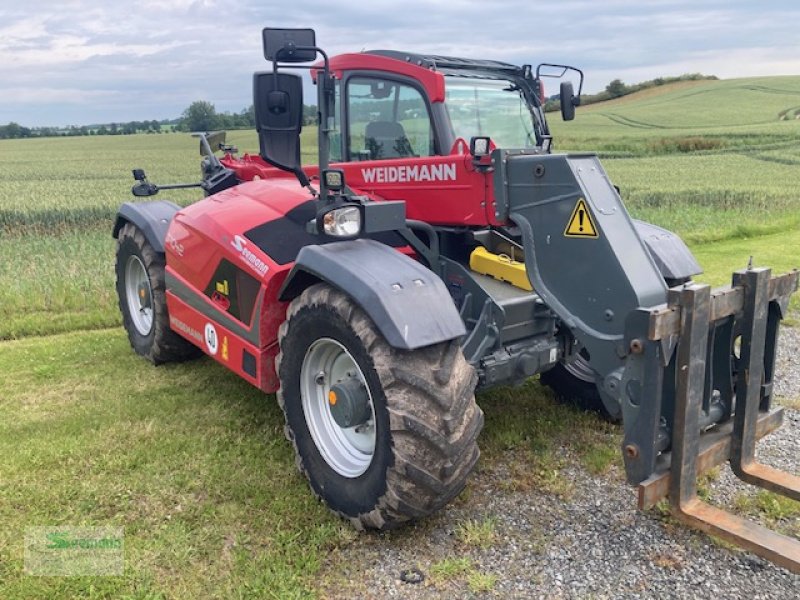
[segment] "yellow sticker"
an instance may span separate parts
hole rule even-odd
[[[228,340],[227,336],[224,336],[222,345],[221,356],[224,361],[228,361],[229,359],[228,346]]]
[[[592,216],[583,198],[579,198],[566,227],[564,234],[567,237],[598,238],[599,236],[598,230],[594,223]]]

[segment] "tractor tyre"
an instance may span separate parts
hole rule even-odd
[[[279,329],[279,351],[275,366],[281,382],[277,397],[286,417],[285,435],[294,445],[297,467],[307,478],[314,493],[335,513],[348,520],[358,529],[389,529],[409,520],[423,518],[441,508],[461,492],[480,455],[476,440],[484,419],[473,395],[478,376],[464,358],[458,341],[448,341],[408,352],[391,347],[365,312],[350,297],[326,284],[312,285],[289,305],[286,320]]]
[[[598,388],[594,374],[587,361],[583,356],[578,355],[574,362],[569,364],[559,363],[549,370],[540,375],[540,382],[551,389],[559,402],[585,411],[594,412],[610,423],[620,423],[622,419],[621,411],[614,413],[609,412],[603,401]]]
[[[119,230],[116,258],[116,287],[125,330],[134,351],[157,365],[163,363],[187,360],[203,355],[200,350],[170,329],[165,292],[165,256],[155,250],[147,240],[141,230],[128,222]]]

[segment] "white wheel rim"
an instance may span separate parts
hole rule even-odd
[[[146,337],[150,332],[153,325],[153,298],[148,275],[144,266],[139,257],[133,255],[128,258],[125,269],[125,285],[127,308],[134,326],[139,334]],[[140,295],[143,290],[146,296]]]
[[[329,338],[320,338],[309,347],[303,360],[300,378],[300,388],[303,412],[310,434],[319,452],[328,465],[339,474],[348,478],[358,477],[368,469],[374,455],[376,442],[374,405],[372,395],[363,373],[353,357],[341,343]],[[371,417],[365,424],[354,427],[344,428],[337,424],[331,412],[328,396],[332,385],[349,377],[357,377],[367,390]]]

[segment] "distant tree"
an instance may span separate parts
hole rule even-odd
[[[216,129],[220,127],[221,118],[216,112],[214,105],[206,101],[195,101],[184,111],[182,116],[181,125],[189,131],[208,131]]]
[[[13,139],[19,137],[20,125],[14,122],[9,122],[7,125],[0,127],[0,138],[9,139]]]
[[[615,98],[623,96],[627,93],[626,85],[619,79],[615,79],[606,86],[606,90],[611,98]]]
[[[316,124],[317,116],[317,109],[316,105],[303,105],[303,124],[308,125]]]
[[[4,126],[0,126],[0,139],[7,139],[26,138],[31,137],[33,133],[30,128],[24,127],[15,122],[10,122]]]
[[[255,127],[255,112],[254,105],[252,104],[241,112],[244,118],[246,127]]]

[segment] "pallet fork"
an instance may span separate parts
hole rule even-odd
[[[638,484],[640,510],[651,507],[664,497],[669,497],[671,512],[684,523],[747,549],[795,573],[800,573],[800,540],[780,534],[753,522],[705,503],[697,496],[697,476],[727,460],[733,472],[741,480],[800,501],[800,478],[757,462],[755,456],[755,442],[781,425],[784,409],[771,407],[772,383],[779,323],[785,314],[791,294],[798,288],[799,271],[771,278],[770,269],[749,269],[734,273],[732,287],[712,292],[709,286],[693,284],[671,290],[667,306],[647,311],[647,343],[674,349],[674,406],[670,450],[657,455],[653,474]],[[704,422],[714,402],[726,412],[718,424],[703,432]],[[714,348],[738,348],[738,357],[721,360]],[[725,381],[735,380],[735,385],[725,385]]]

